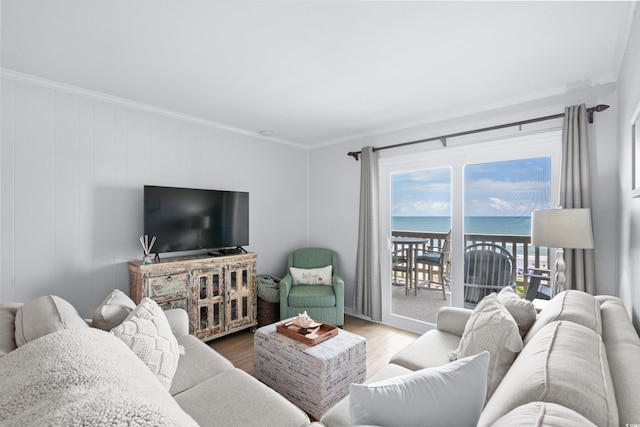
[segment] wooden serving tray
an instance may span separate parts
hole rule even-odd
[[[322,342],[334,336],[338,335],[338,327],[333,325],[325,324],[321,324],[319,329],[315,338],[309,338],[305,335],[310,332],[291,323],[291,319],[276,325],[276,331],[282,334],[308,345],[313,346]],[[311,331],[316,328],[310,328]]]

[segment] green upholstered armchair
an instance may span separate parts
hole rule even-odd
[[[289,268],[286,275],[280,282],[280,316],[282,320],[296,316],[305,311],[313,320],[341,327],[344,323],[344,282],[338,274],[337,257],[334,251],[321,248],[302,248],[291,253],[289,257],[288,266],[304,269],[321,268],[332,264],[332,285],[314,284],[293,284],[293,278]]]

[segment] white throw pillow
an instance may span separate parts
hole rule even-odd
[[[485,402],[487,372],[490,356],[486,351],[477,355],[458,360],[440,367],[423,369],[415,372],[369,384],[350,384],[349,407],[351,425],[361,425],[366,424],[382,426],[421,426],[430,425],[442,427],[453,426],[457,427],[476,426]]]
[[[38,297],[26,303],[17,309],[15,319],[15,341],[18,348],[27,343],[50,333],[65,329],[80,328],[89,328],[89,326],[70,303],[59,297],[52,295]]]
[[[521,335],[524,337],[536,320],[537,314],[534,304],[530,301],[520,297],[509,285],[499,292],[498,297],[500,302],[509,312],[513,317],[517,324]]]
[[[92,327],[106,331],[109,331],[123,322],[132,311],[136,308],[136,304],[123,292],[115,288],[105,299],[92,313]]]
[[[324,285],[332,285],[332,264],[321,268],[306,269],[290,267],[290,270],[293,281],[293,285],[305,284],[308,285],[315,285],[319,284]]]
[[[150,369],[165,387],[169,389],[178,364],[180,349],[177,341],[171,330],[170,325],[162,309],[151,298],[144,298],[122,323],[110,332],[122,340]]]
[[[462,338],[457,349],[450,353],[450,361],[487,351],[491,354],[488,372],[487,391],[487,401],[489,399],[514,361],[516,354],[522,350],[523,344],[516,322],[508,311],[500,302],[496,294],[492,293],[481,300],[475,308],[466,324]]]

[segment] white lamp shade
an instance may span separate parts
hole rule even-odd
[[[587,208],[582,208],[578,209],[561,209],[537,210],[532,212],[531,231],[531,237],[532,245],[553,248],[576,249],[590,249],[594,248],[591,220],[591,210]]]

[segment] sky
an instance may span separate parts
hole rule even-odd
[[[542,208],[550,208],[550,158],[544,157],[470,165],[464,167],[464,196],[465,216],[529,216],[532,210]],[[392,174],[392,216],[450,216],[451,206],[451,167],[420,170]]]

